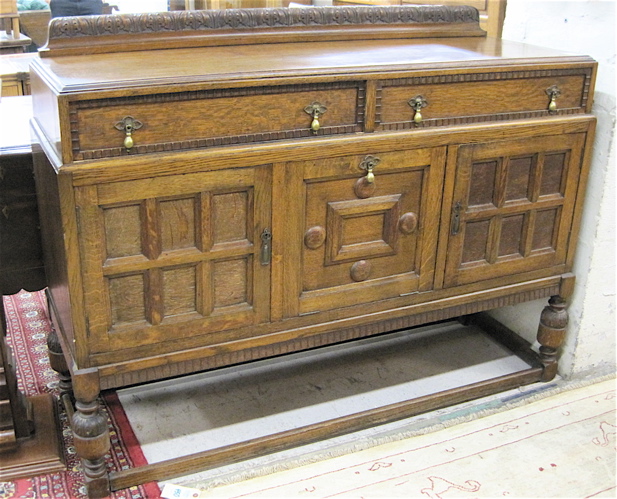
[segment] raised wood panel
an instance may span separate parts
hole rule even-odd
[[[213,263],[214,268],[213,273],[213,284],[214,308],[220,308],[242,304],[250,304],[251,298],[249,292],[252,280],[251,263],[248,258],[238,259]]]
[[[186,248],[198,247],[198,235],[200,232],[201,225],[197,225],[195,221],[201,211],[199,211],[198,196],[167,200],[162,200],[158,203],[161,245],[161,251],[171,251]]]
[[[532,242],[532,250],[538,250],[551,249],[555,248],[559,217],[560,208],[554,208],[552,209],[538,211],[535,216],[535,221]]]
[[[576,182],[581,167],[583,135],[572,134],[511,141],[463,146],[452,154],[458,154],[453,202],[450,212],[443,215],[449,217],[451,224],[446,267],[445,284],[450,286],[565,263],[566,249],[569,239]],[[460,206],[459,215],[455,213],[457,202]]]
[[[122,276],[108,279],[110,301],[111,317],[111,322],[116,326],[137,322],[146,322],[146,311],[144,291],[144,277],[141,273],[136,275]]]
[[[164,316],[167,317],[191,313],[203,312],[198,310],[197,275],[197,266],[190,265],[185,267],[175,268],[163,271],[163,294],[165,298],[164,303]]]
[[[250,215],[251,211],[252,199],[251,192],[244,191],[238,192],[217,194],[212,196],[212,223],[213,243],[218,244],[228,242],[246,240],[249,236],[249,227],[253,227],[253,221]]]
[[[141,229],[140,220],[141,204],[110,207],[103,209],[104,227],[106,247],[106,258],[113,258],[137,255],[142,255]]]
[[[505,202],[512,201],[527,200],[531,200],[531,177],[534,159],[533,155],[509,159],[508,166],[505,180],[506,184],[504,194],[505,198]]]

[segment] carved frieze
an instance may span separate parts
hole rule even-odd
[[[60,38],[71,38],[89,36],[111,36],[144,33],[158,33],[191,31],[206,32],[211,31],[268,28],[368,25],[398,25],[460,23],[477,23],[479,19],[478,11],[472,7],[462,6],[421,6],[355,7],[323,7],[296,9],[283,8],[188,11],[74,17],[58,18],[52,20],[49,29],[50,40]]]

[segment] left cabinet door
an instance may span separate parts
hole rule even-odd
[[[75,191],[90,354],[124,350],[123,356],[129,355],[125,349],[139,348],[142,356],[151,344],[159,351],[167,350],[161,344],[167,342],[172,350],[181,350],[183,339],[203,335],[200,344],[207,345],[224,341],[225,331],[267,321],[269,317],[270,265],[262,259],[262,234],[269,232],[271,216],[271,166],[265,166],[168,176],[79,187]]]

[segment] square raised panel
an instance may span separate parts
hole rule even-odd
[[[462,258],[461,264],[475,262],[485,262],[488,258],[487,252],[489,228],[490,228],[490,220],[482,220],[479,221],[467,223],[464,238],[464,242]]]
[[[211,207],[212,239],[214,244],[219,244],[249,239],[248,227],[252,226],[252,221],[250,215],[251,191],[236,192],[217,194],[212,195]]]
[[[504,257],[521,256],[524,251],[525,221],[526,216],[522,213],[517,215],[510,216],[502,218],[501,225],[500,238],[498,252],[498,257]]]
[[[469,206],[494,205],[495,184],[499,163],[498,159],[493,161],[479,162],[473,164],[471,170],[471,176],[468,199]]]
[[[185,267],[169,269],[163,271],[164,316],[166,317],[196,312],[197,308],[196,292],[197,288],[196,269],[194,265],[189,267]]]
[[[396,252],[397,226],[400,210],[400,204],[401,194],[382,196],[374,198],[332,202],[327,204],[327,233],[328,233],[325,265],[346,261],[355,260],[372,257],[391,255]]]
[[[197,205],[195,196],[181,199],[163,200],[158,202],[161,248],[164,251],[169,251],[192,247],[196,247],[196,209]]]
[[[250,258],[241,258],[227,261],[218,261],[213,263],[213,285],[212,289],[214,309],[219,308],[248,303],[250,303],[251,299],[249,292],[251,280],[251,267],[249,263]]]
[[[146,315],[144,285],[144,278],[143,274],[132,275],[110,278],[109,281],[109,293],[111,305],[111,320],[113,326],[124,324],[146,321]]]
[[[141,204],[131,204],[133,205],[110,207],[103,209],[104,231],[105,236],[106,258],[115,258],[138,255],[142,254],[141,227]]]
[[[536,160],[536,155],[529,155],[522,157],[510,158],[507,166],[505,194],[505,201],[531,200],[531,177]]]
[[[568,160],[568,152],[557,152],[555,153],[547,153],[544,157],[544,161],[541,181],[540,196],[556,194],[562,196],[563,196],[564,192],[566,168]]]
[[[558,228],[559,218],[559,207],[554,209],[543,210],[537,212],[535,218],[535,224],[533,236],[532,250],[540,250],[553,249],[555,246],[554,236]]]

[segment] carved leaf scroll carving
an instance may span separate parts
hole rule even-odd
[[[49,29],[50,40],[60,38],[75,38],[87,36],[107,36],[133,34],[187,31],[201,31],[287,27],[402,24],[465,23],[479,22],[479,14],[475,8],[464,6],[421,6],[359,7],[321,7],[301,9],[276,8],[268,9],[234,9],[202,11],[180,11],[143,14],[123,14],[61,18],[52,19]]]

